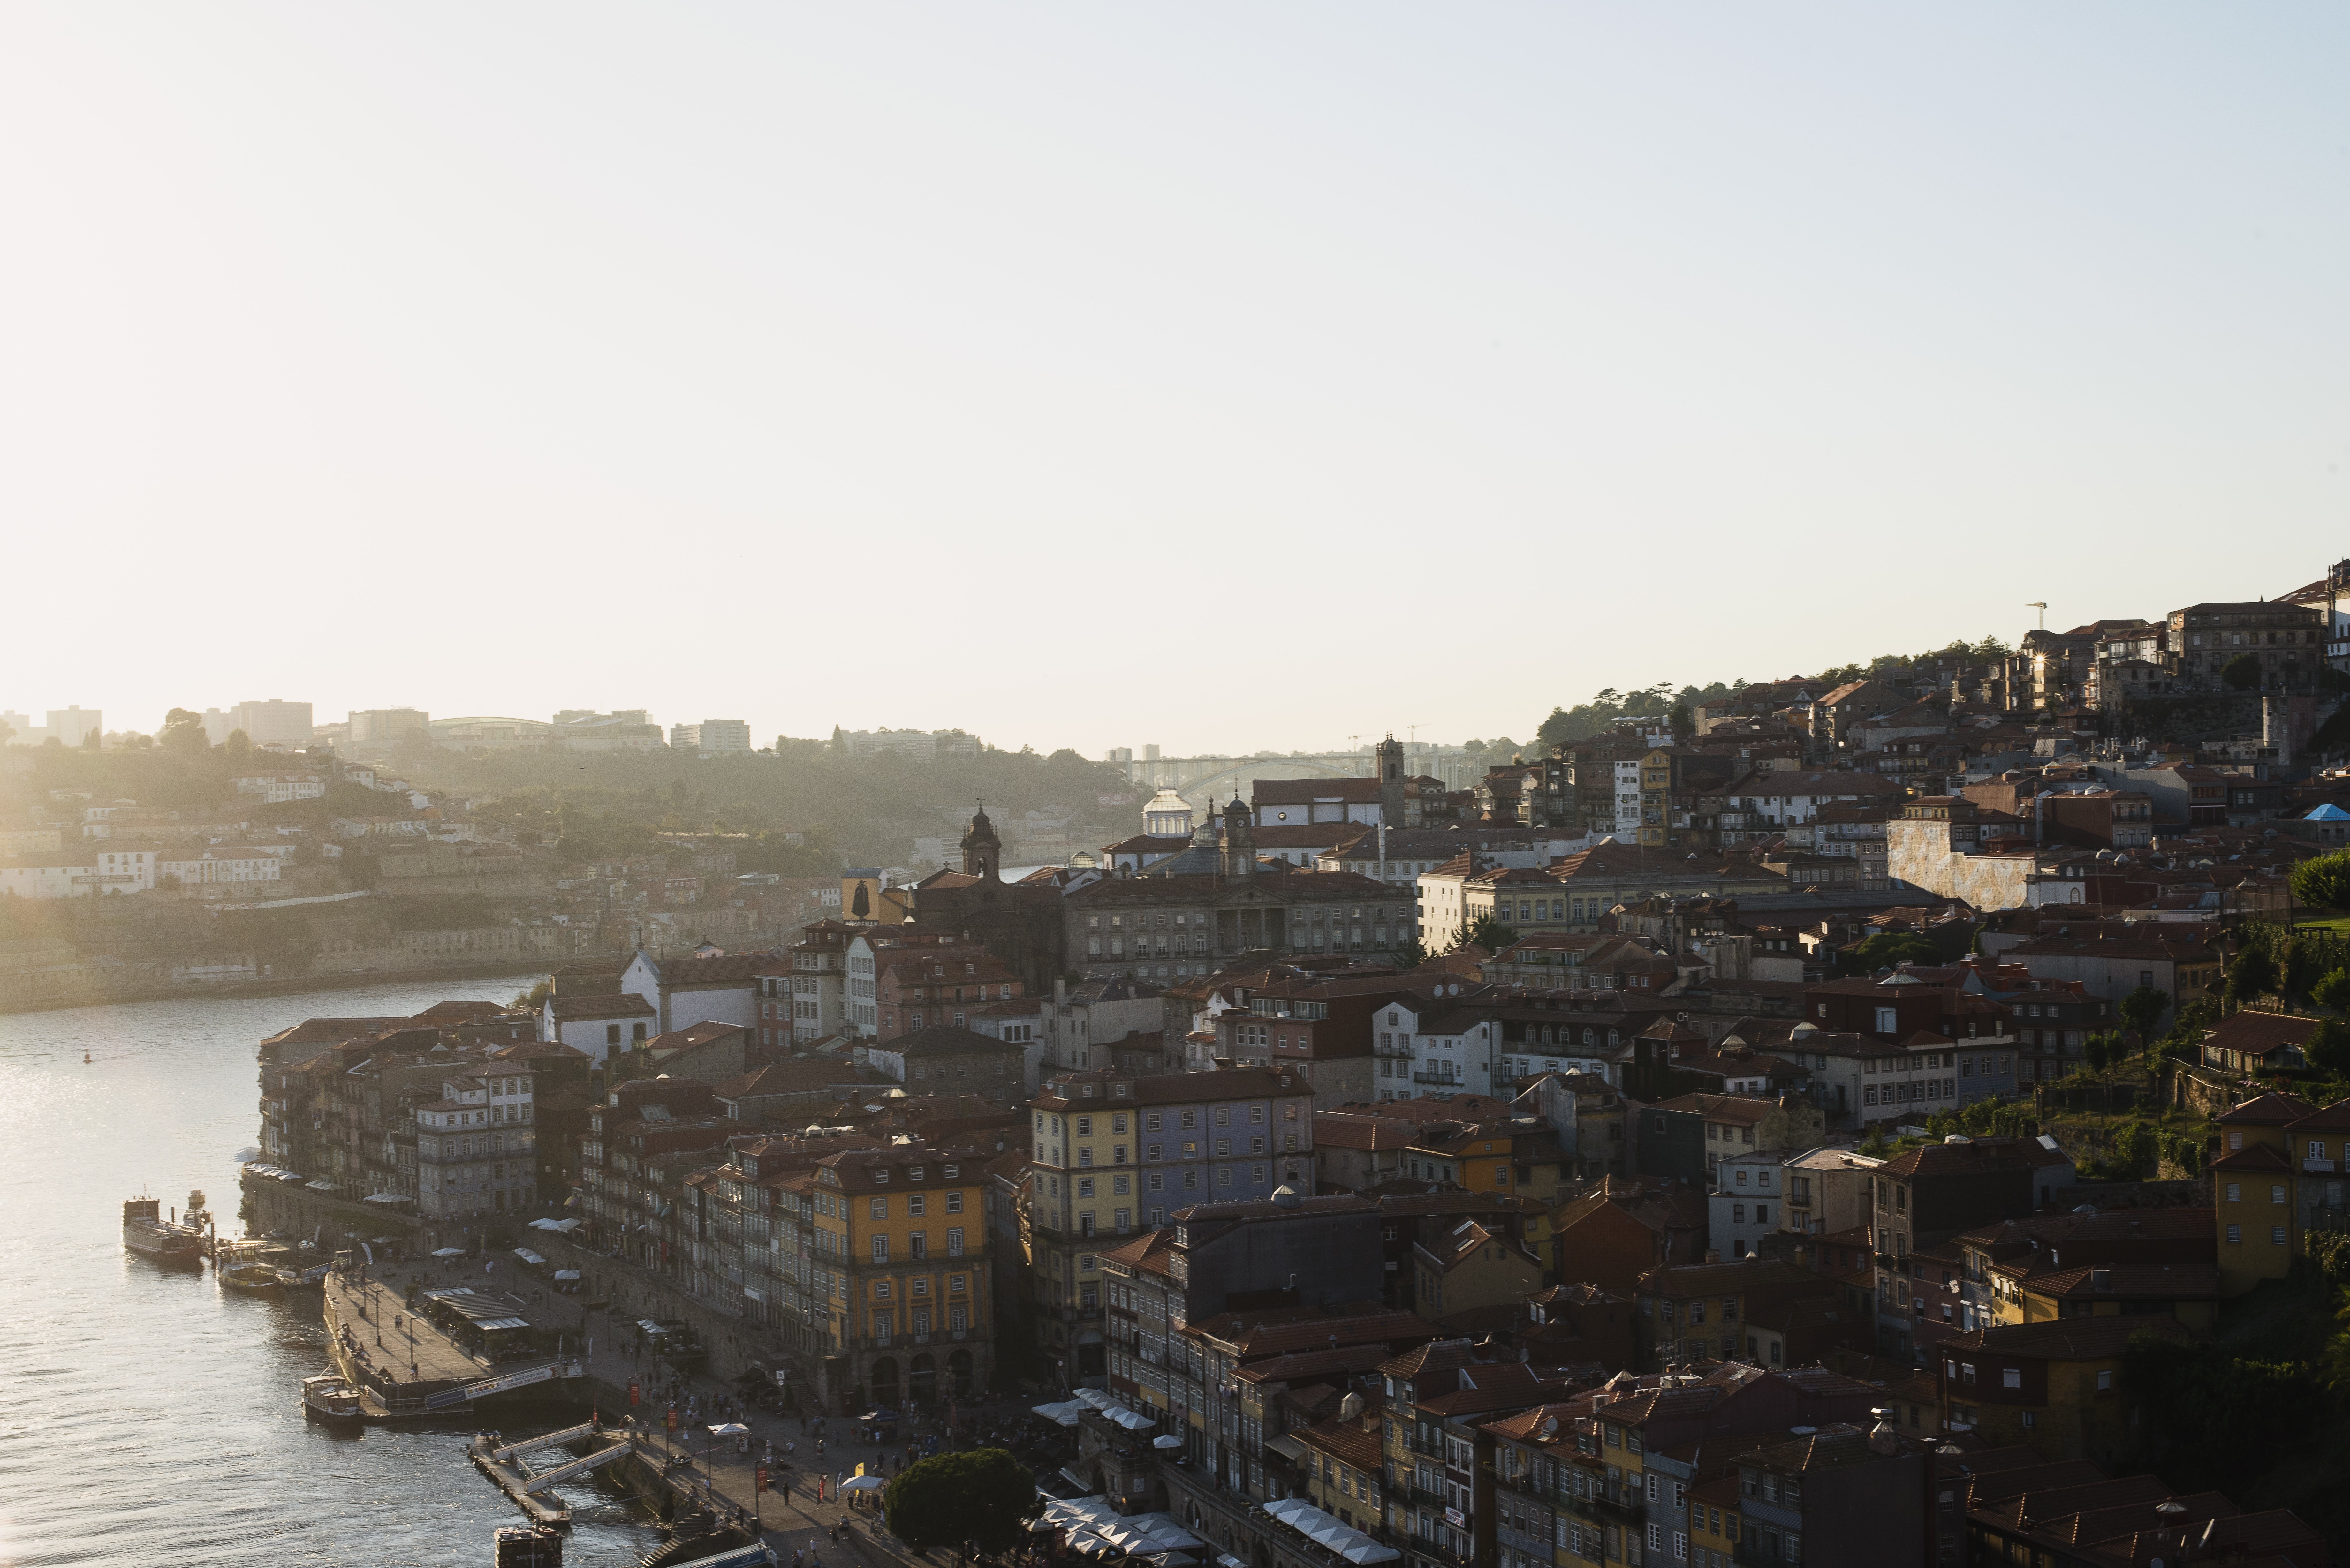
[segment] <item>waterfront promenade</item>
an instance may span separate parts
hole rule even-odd
[[[750,1428],[752,1453],[737,1454],[733,1438],[708,1439],[707,1428],[723,1420],[711,1410],[715,1399],[736,1391],[713,1378],[691,1379],[689,1393],[699,1397],[701,1412],[671,1436],[664,1429],[668,1373],[651,1358],[633,1359],[624,1350],[637,1337],[634,1319],[622,1312],[586,1311],[576,1299],[558,1294],[494,1255],[439,1264],[428,1261],[370,1267],[366,1273],[396,1293],[412,1275],[430,1275],[447,1284],[538,1289],[545,1294],[531,1306],[534,1318],[567,1320],[584,1350],[579,1353],[600,1420],[614,1427],[630,1417],[651,1451],[691,1457],[691,1480],[682,1467],[670,1474],[671,1482],[697,1499],[738,1511],[746,1523],[757,1515],[764,1540],[787,1562],[792,1550],[816,1548],[819,1561],[885,1568],[935,1568],[951,1553],[917,1554],[883,1531],[878,1504],[853,1510],[837,1498],[815,1501],[816,1480],[821,1474],[830,1490],[860,1463],[876,1468],[884,1451],[871,1445],[835,1440],[853,1431],[852,1420],[831,1417],[823,1456],[816,1455],[815,1418],[749,1413],[728,1417]],[[771,1439],[778,1457],[768,1492],[755,1498],[754,1458]],[[950,1444],[941,1417],[909,1428],[912,1435],[940,1434],[942,1452]],[[907,1444],[903,1438],[887,1452],[887,1477],[899,1473]],[[631,1412],[627,1394],[632,1380],[641,1388],[641,1402]],[[827,1532],[843,1520],[853,1525],[837,1544]],[[976,1406],[965,1413],[966,1434],[983,1416]],[[797,1449],[789,1463],[782,1459],[787,1441]],[[493,1275],[481,1272],[484,1261],[498,1263]]]

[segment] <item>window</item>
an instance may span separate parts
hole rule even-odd
[[[2022,1385],[2021,1373],[2019,1368],[2009,1367],[2002,1369],[2002,1387],[2020,1390]]]
[[[2242,1240],[2241,1228],[2241,1224],[2231,1224],[2227,1227],[2226,1239],[2228,1242],[2240,1244]]]
[[[2228,1202],[2238,1202],[2241,1200],[2241,1184],[2231,1182],[2227,1185],[2226,1194]]]
[[[888,1215],[888,1198],[876,1196],[870,1199],[869,1217],[876,1220],[886,1219]]]
[[[2100,1392],[2110,1392],[2113,1387],[2114,1372],[2108,1368],[2098,1372],[2096,1376],[2096,1389]]]
[[[2271,1241],[2272,1245],[2282,1246],[2286,1241],[2286,1230],[2283,1226],[2271,1228]]]

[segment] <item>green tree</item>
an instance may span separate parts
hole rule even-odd
[[[2350,1011],[2350,969],[2337,969],[2324,975],[2310,989],[2311,999],[2321,1005],[2339,1011]]]
[[[1518,941],[1518,934],[1513,928],[1503,924],[1489,914],[1481,916],[1470,926],[1461,941],[1453,950],[1459,950],[1462,947],[1478,947],[1491,954]]]
[[[242,729],[233,730],[223,744],[222,753],[230,763],[241,764],[249,759],[252,749],[249,738]]]
[[[1838,957],[1839,967],[1846,975],[1867,975],[1880,969],[1896,967],[1904,961],[1922,965],[1938,965],[1944,961],[1940,950],[1929,940],[1914,932],[1888,932],[1872,936],[1845,950]]]
[[[2143,984],[2117,1003],[2117,1010],[2123,1023],[2138,1036],[2141,1042],[2151,1042],[2156,1025],[2172,1002],[2169,994],[2149,984]]]
[[[2350,849],[2306,859],[2293,868],[2289,880],[2293,898],[2303,904],[2325,909],[2350,909]]]
[[[166,751],[192,755],[210,752],[210,742],[205,733],[201,715],[183,708],[175,707],[169,711],[159,734],[160,744]]]
[[[2350,1076],[2350,1019],[2330,1018],[2322,1021],[2303,1046],[2303,1056],[2309,1066],[2332,1077]]]
[[[2090,1068],[2096,1071],[2104,1071],[2113,1060],[2109,1038],[2105,1033],[2093,1033],[2087,1036],[2084,1046],[2085,1057]]]
[[[2229,660],[2220,670],[2220,678],[2230,689],[2240,692],[2248,692],[2258,689],[2262,682],[2263,670],[2257,655],[2246,651]]]
[[[934,1548],[957,1549],[969,1542],[983,1552],[1009,1552],[1025,1540],[1024,1523],[1037,1510],[1035,1482],[1026,1467],[1003,1449],[986,1449],[933,1456],[903,1469],[884,1490],[883,1500],[889,1529],[918,1553]]]
[[[2226,970],[2226,994],[2230,1003],[2238,1007],[2276,989],[2280,974],[2275,958],[2266,944],[2248,939]]]
[[[2116,1156],[2117,1162],[2135,1178],[2142,1179],[2152,1176],[2157,1168],[2160,1152],[2159,1139],[2153,1128],[2143,1121],[2132,1124],[2120,1140]]]
[[[1675,739],[1685,742],[1696,733],[1696,724],[1692,711],[1686,702],[1675,701],[1668,711],[1668,721]]]

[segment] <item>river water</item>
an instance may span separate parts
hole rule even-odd
[[[142,1189],[173,1207],[202,1188],[226,1236],[235,1228],[237,1153],[258,1141],[257,1041],[309,1015],[406,1016],[444,998],[507,1000],[519,986],[511,980],[378,987],[254,999],[151,1002],[0,1017],[0,1564],[332,1565],[336,1568],[490,1563],[494,1529],[521,1516],[463,1454],[463,1432],[369,1429],[361,1436],[332,1436],[301,1417],[297,1382],[327,1366],[316,1304],[228,1294],[204,1272],[162,1270],[121,1247],[119,1204]],[[659,1535],[585,1486],[566,1494],[577,1520],[565,1552],[567,1568],[633,1563]]]

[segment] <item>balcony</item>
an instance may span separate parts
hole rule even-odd
[[[2305,1174],[2334,1174],[2337,1168],[2337,1162],[2330,1158],[2304,1158],[2301,1162],[2301,1170]]]
[[[1588,1521],[1602,1524],[1638,1524],[1645,1519],[1645,1506],[1638,1502],[1616,1501],[1601,1496],[1584,1497],[1568,1494],[1558,1500],[1558,1506]]]
[[[1412,1073],[1411,1081],[1417,1084],[1450,1085],[1455,1087],[1465,1087],[1465,1084],[1457,1076],[1431,1072],[1423,1071]]]

